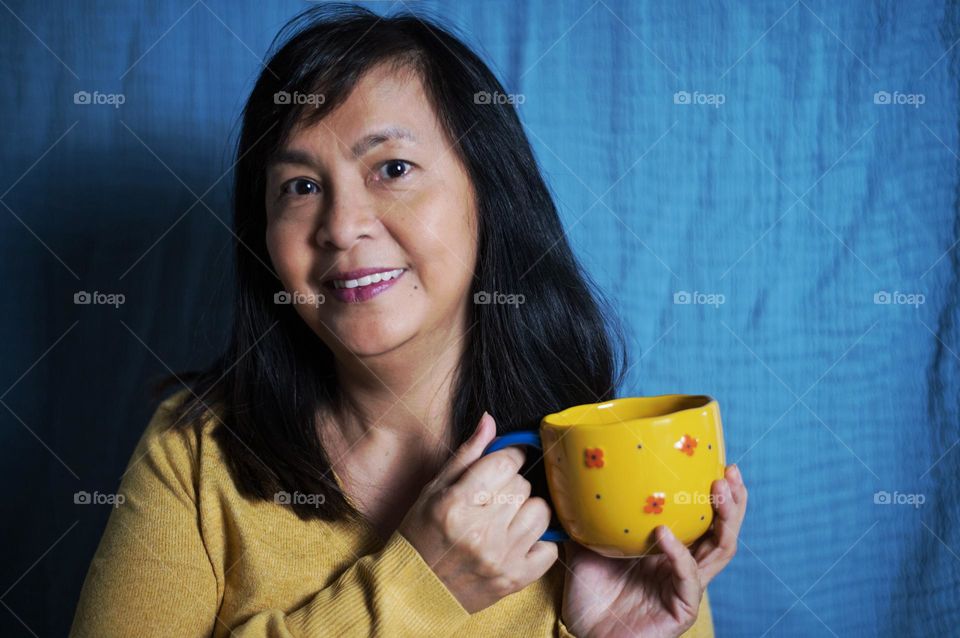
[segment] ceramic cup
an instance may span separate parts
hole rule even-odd
[[[707,395],[674,395],[622,398],[600,403],[580,405],[543,417],[539,430],[517,431],[495,438],[484,451],[484,455],[511,445],[528,445],[542,450],[550,498],[562,529],[549,528],[540,540],[561,541],[571,539],[604,556],[629,558],[660,552],[652,531],[661,524],[667,525],[678,539],[689,546],[708,530],[713,518],[711,483],[723,477],[726,464],[720,411],[717,401]]]

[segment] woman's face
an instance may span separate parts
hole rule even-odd
[[[364,75],[346,101],[311,127],[296,129],[266,173],[267,246],[272,262],[299,315],[334,352],[367,357],[388,352],[421,335],[443,336],[464,329],[470,287],[475,268],[477,241],[475,199],[470,179],[440,125],[416,73],[395,71],[381,65]],[[398,277],[376,283],[377,275],[362,278],[352,270],[400,273]]]

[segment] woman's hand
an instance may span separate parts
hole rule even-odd
[[[542,497],[530,497],[531,485],[519,472],[526,456],[518,447],[509,447],[481,457],[483,451],[496,435],[496,426],[491,415],[485,413],[472,437],[461,446],[432,482],[426,485],[398,529],[467,611],[474,613],[523,588],[542,577],[558,558],[559,548],[556,543],[538,540],[550,523],[550,508]]]
[[[664,553],[630,560],[604,557],[573,542],[565,543],[566,561],[569,572],[566,578],[562,611],[563,622],[573,635],[584,638],[621,636],[641,636],[645,638],[678,637],[693,625],[696,619],[703,591],[711,580],[730,562],[737,550],[737,540],[747,506],[747,491],[736,465],[726,467],[725,478],[712,482],[711,491],[716,512],[711,530],[688,549],[663,525],[656,529],[656,541]]]

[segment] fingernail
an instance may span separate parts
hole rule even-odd
[[[743,484],[742,476],[738,467],[735,463],[732,467],[732,471],[731,474],[735,481],[739,484]]]
[[[475,437],[479,435],[483,423],[484,417],[488,414],[487,411],[484,411],[475,428],[473,435]]]

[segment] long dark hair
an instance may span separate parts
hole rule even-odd
[[[385,18],[356,5],[324,4],[303,11],[281,29],[244,109],[238,145],[233,198],[236,245],[235,311],[231,336],[225,352],[207,369],[164,380],[161,389],[183,378],[192,392],[175,410],[175,423],[200,425],[217,404],[220,417],[214,431],[240,492],[249,497],[273,500],[282,492],[316,495],[311,503],[290,502],[300,517],[330,520],[359,516],[339,488],[316,430],[317,413],[339,401],[333,353],[296,313],[292,305],[274,303],[274,294],[283,290],[266,250],[265,168],[271,153],[282,147],[297,121],[315,122],[343,102],[360,77],[379,62],[415,70],[474,187],[479,226],[477,269],[470,294],[498,292],[524,296],[522,305],[472,303],[464,352],[453,388],[452,406],[454,438],[458,445],[467,439],[485,409],[496,418],[500,432],[537,427],[543,415],[574,405],[613,399],[625,371],[626,351],[622,331],[611,310],[576,261],[511,100],[476,98],[477,94],[506,95],[506,91],[482,60],[449,30],[420,15],[404,13]],[[276,95],[324,95],[322,104],[299,104]]]

